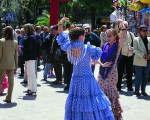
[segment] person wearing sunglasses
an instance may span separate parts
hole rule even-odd
[[[135,65],[135,95],[140,96],[141,96],[141,94],[144,96],[148,96],[148,95],[145,90],[146,90],[146,86],[147,82],[146,82],[148,78],[148,60],[150,60],[149,56],[148,55],[148,44],[150,44],[150,38],[149,40],[148,35],[147,26],[143,25],[141,25],[139,29],[139,35],[138,37],[134,39],[133,44],[135,54],[134,59],[133,65]],[[139,92],[141,89],[141,93]]]
[[[127,90],[129,91],[133,91],[132,85],[132,81],[133,67],[133,50],[134,52],[133,44],[133,40],[135,36],[134,35],[132,32],[127,31],[127,34],[124,41],[121,51],[121,56],[119,61],[121,61],[118,64],[118,80],[117,87],[118,91],[121,91],[122,78],[123,78],[124,71],[126,72],[127,84]],[[126,21],[124,21],[125,28],[128,30],[128,22]]]

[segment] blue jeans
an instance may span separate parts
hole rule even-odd
[[[43,75],[44,79],[47,79],[47,75],[51,68],[53,67],[52,64],[48,63],[46,63],[45,66]]]
[[[148,69],[148,65],[147,67],[139,66],[135,66],[135,91],[139,92],[141,86],[141,92],[145,92],[146,84],[147,84],[148,74],[149,70]]]

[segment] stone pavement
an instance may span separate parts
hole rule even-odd
[[[39,72],[38,73],[38,80],[37,78],[38,84],[38,91],[37,96],[27,96],[22,92],[27,89],[26,86],[23,86],[19,83],[23,80],[19,78],[18,77],[18,73],[16,74],[15,79],[15,84],[14,88],[13,95],[12,103],[7,104],[2,101],[5,97],[6,96],[0,96],[0,120],[63,120],[64,118],[64,112],[65,102],[67,95],[67,91],[63,91],[63,89],[64,85],[60,85],[56,86],[50,84],[50,81],[54,81],[56,79],[54,78],[50,78],[49,77],[48,82],[41,81],[42,77],[43,71]],[[123,90],[120,94],[120,101],[124,111],[123,116],[125,120],[150,120],[150,96],[144,97],[142,96],[138,98],[132,93],[134,92],[127,92],[125,87],[124,85]],[[147,87],[147,93],[150,95],[150,83]],[[95,72],[95,76],[97,76],[98,70],[98,65]]]

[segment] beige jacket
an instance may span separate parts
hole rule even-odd
[[[130,45],[131,47],[132,39],[133,41],[135,37],[133,33],[130,32],[127,32],[127,34],[124,41],[121,51],[121,54],[125,56],[128,56],[129,57],[133,55],[133,52],[129,50]],[[131,33],[131,35],[129,34]]]
[[[108,40],[107,36],[105,32],[101,32],[100,34],[101,46],[106,42],[108,41]]]
[[[135,53],[133,65],[146,67],[147,65],[147,60],[142,57],[146,54],[147,54],[147,52],[145,46],[141,37],[139,36],[140,37],[136,37],[133,42],[134,50],[135,48]],[[150,40],[147,36],[148,42],[150,45]]]
[[[0,69],[6,69],[4,70],[12,69],[16,69],[18,64],[18,52],[17,54],[18,50],[18,44],[16,40],[6,40],[3,38],[1,39],[0,40]]]

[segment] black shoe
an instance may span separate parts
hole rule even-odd
[[[62,81],[61,81],[56,80],[50,83],[57,85],[62,84]]]
[[[2,100],[7,103],[11,103],[11,100],[8,100],[4,99],[6,100]]]
[[[126,90],[130,91],[134,91],[134,89],[133,88],[129,88]]]
[[[19,83],[21,84],[27,84],[27,81],[23,80],[23,81]]]
[[[40,72],[41,70],[41,68],[37,68],[37,71]]]
[[[24,77],[24,74],[20,74],[19,77]]]
[[[137,91],[136,90],[134,94],[137,96],[142,96],[140,95],[142,94]]]
[[[23,93],[29,93],[31,90],[28,89],[27,91],[23,91]]]
[[[64,90],[69,90],[70,86],[68,85],[67,84],[64,88]]]
[[[144,96],[148,96],[149,95],[145,92],[140,93]]]
[[[36,96],[37,95],[36,92],[34,92],[31,91],[25,95],[31,95]]]
[[[43,78],[45,79],[40,80],[43,81],[47,81],[47,79]]]

